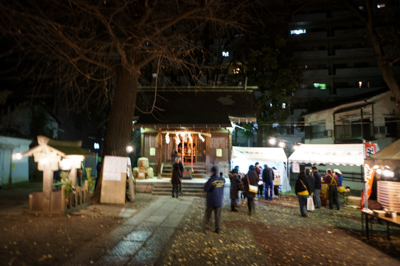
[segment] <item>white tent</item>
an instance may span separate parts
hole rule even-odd
[[[360,166],[364,165],[364,144],[302,144],[296,149],[288,159],[289,163],[292,162],[303,163],[318,164],[322,164]]]
[[[283,148],[252,147],[238,147],[232,146],[232,167],[238,165],[241,172],[243,173],[247,173],[249,166],[253,165],[258,161],[262,167],[265,163],[270,167],[274,167],[280,172],[281,176],[281,187],[283,192],[289,191],[291,190],[288,178],[287,177],[287,172],[286,168],[287,158]]]

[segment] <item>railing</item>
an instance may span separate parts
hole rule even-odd
[[[88,188],[88,182],[86,179],[84,187],[76,187],[74,191],[69,195],[65,195],[64,190],[64,185],[62,186],[61,193],[61,200],[64,204],[64,209],[63,209],[65,214],[82,207],[86,206],[89,202],[90,196],[90,192]]]

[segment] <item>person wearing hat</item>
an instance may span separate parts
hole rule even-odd
[[[343,176],[340,170],[338,169],[334,169],[334,171],[333,171],[336,175],[338,178],[339,182],[338,187],[344,186],[343,185]]]
[[[223,177],[218,175],[218,168],[214,166],[211,169],[211,175],[207,182],[205,183],[204,187],[204,191],[207,192],[206,199],[205,221],[204,222],[206,227],[209,227],[212,213],[214,210],[215,220],[215,233],[220,233],[221,229],[221,214],[223,202],[223,196],[225,180]]]

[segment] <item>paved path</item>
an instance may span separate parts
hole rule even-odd
[[[90,242],[79,251],[75,255],[71,260],[66,261],[65,265],[123,265],[127,264],[136,265],[150,265],[156,262],[164,247],[181,221],[192,202],[193,198],[189,197],[185,197],[178,199],[167,197],[161,197],[149,206],[127,220],[123,225],[118,227],[108,235],[100,239],[96,239]],[[122,208],[123,215],[126,215]]]

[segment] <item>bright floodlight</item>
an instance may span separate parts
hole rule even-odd
[[[269,142],[271,145],[275,145],[277,141],[276,138],[271,138],[270,137]]]
[[[129,153],[133,152],[134,149],[132,145],[128,145],[126,148],[126,151]]]
[[[385,168],[382,172],[382,176],[392,178],[394,177],[394,173],[391,169],[387,168]]]

